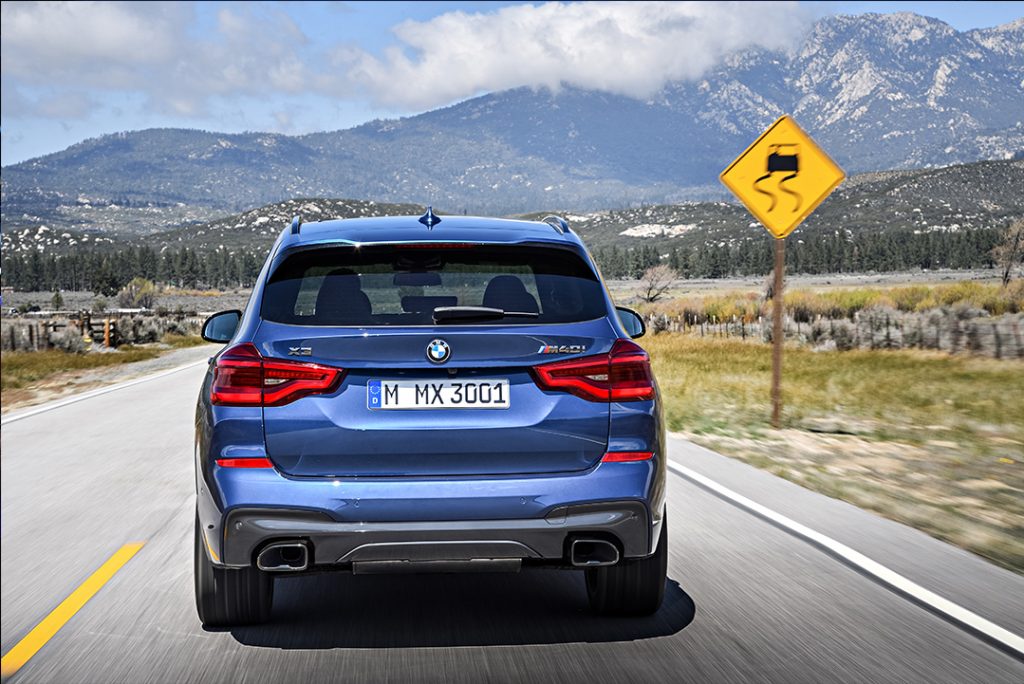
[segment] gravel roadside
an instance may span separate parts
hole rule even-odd
[[[207,359],[217,352],[220,346],[212,344],[207,344],[202,346],[171,350],[154,359],[82,371],[74,371],[44,380],[24,389],[5,391],[4,402],[1,412],[6,413],[55,400],[101,387],[126,381],[186,364],[198,362]]]

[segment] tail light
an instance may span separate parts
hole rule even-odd
[[[328,393],[336,389],[344,376],[345,370],[312,363],[262,357],[256,347],[249,342],[229,348],[219,356],[216,363],[211,391],[211,402],[216,405],[235,406],[279,406],[287,404],[307,395]]]
[[[600,402],[617,402],[647,400],[654,399],[654,383],[648,356],[640,346],[630,340],[619,339],[615,343],[608,354],[554,362],[532,368],[535,381],[543,390],[568,392],[589,401]]]

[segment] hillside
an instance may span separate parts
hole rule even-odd
[[[847,235],[890,232],[904,230],[918,233],[959,232],[1005,225],[1010,218],[1024,216],[1024,194],[1018,190],[1024,186],[1024,160],[985,162],[934,169],[859,174],[848,179],[793,233],[796,240],[839,232]],[[633,209],[602,211],[573,215],[572,225],[594,248],[615,245],[625,247],[637,243],[652,243],[661,246],[697,247],[711,243],[735,244],[764,238],[765,232],[744,208],[730,202],[689,202],[677,205],[659,205]]]
[[[810,274],[991,268],[990,251],[1011,219],[1024,216],[1024,160],[958,165],[940,169],[862,174],[848,179],[786,243],[788,272]],[[113,295],[135,275],[184,288],[231,288],[251,286],[273,241],[297,213],[307,221],[329,218],[420,214],[423,206],[334,199],[292,199],[212,221],[139,237],[80,241],[62,234],[31,232],[4,235],[3,284],[23,291],[84,290]],[[771,239],[740,205],[719,202],[689,202],[590,212],[560,211],[589,244],[606,278],[636,278],[649,266],[665,262],[690,279],[766,274],[772,267]],[[443,222],[430,236],[444,237]],[[537,219],[549,211],[523,216]]]
[[[155,234],[147,238],[146,242],[170,248],[187,247],[198,250],[205,250],[222,248],[266,251],[281,232],[298,214],[305,221],[314,221],[337,218],[350,218],[420,214],[425,209],[419,205],[379,203],[371,201],[342,199],[296,199],[276,203],[203,224]]]
[[[141,235],[193,221],[198,222],[294,197],[372,197],[379,201],[429,203],[460,212],[506,214],[542,207],[561,206],[587,210],[726,198],[716,174],[780,113],[790,112],[849,173],[946,165],[985,159],[1007,159],[1024,151],[1021,83],[1024,78],[1024,19],[993,29],[958,32],[941,21],[911,14],[867,14],[822,18],[790,53],[749,50],[733,55],[698,81],[671,84],[647,101],[569,87],[558,91],[520,89],[498,92],[401,120],[372,122],[352,129],[295,136],[264,133],[228,134],[170,128],[122,133],[85,141],[58,153],[3,168],[1,219],[5,233],[46,226],[51,233],[108,232]]]
[[[936,169],[858,174],[846,180],[795,233],[796,240],[843,230],[846,235],[894,231],[954,232],[1003,226],[1010,218],[1024,215],[1024,160],[973,163]],[[417,214],[423,211],[423,205],[378,203],[372,201],[340,199],[292,199],[202,223],[156,232],[142,238],[128,236],[114,239],[81,233],[24,230],[4,234],[4,252],[19,252],[41,247],[56,253],[91,244],[108,247],[142,244],[164,248],[188,247],[200,251],[220,248],[264,252],[294,215],[300,214],[306,221],[327,218]],[[738,245],[750,240],[763,241],[764,232],[741,205],[723,202],[686,202],[678,204],[586,212],[564,207],[522,215],[534,219],[553,212],[563,214],[593,249],[639,245],[689,248],[712,244]]]

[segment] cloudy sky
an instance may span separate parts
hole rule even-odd
[[[639,97],[653,93],[667,81],[698,77],[728,52],[754,44],[776,49],[792,45],[809,22],[831,13],[912,11],[942,19],[960,30],[997,25],[1024,16],[1024,3],[890,2],[623,3],[375,2],[5,2],[0,23],[2,161],[4,165],[58,150],[86,138],[117,131],[155,127],[183,127],[232,132],[255,130],[295,133],[346,128],[369,120],[414,114],[486,92],[520,86],[555,86],[565,83]]]

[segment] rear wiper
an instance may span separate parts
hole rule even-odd
[[[434,323],[451,322],[493,320],[507,317],[530,318],[536,318],[540,314],[533,312],[506,311],[498,308],[475,306],[451,306],[449,307],[436,307],[433,311],[433,319]]]

